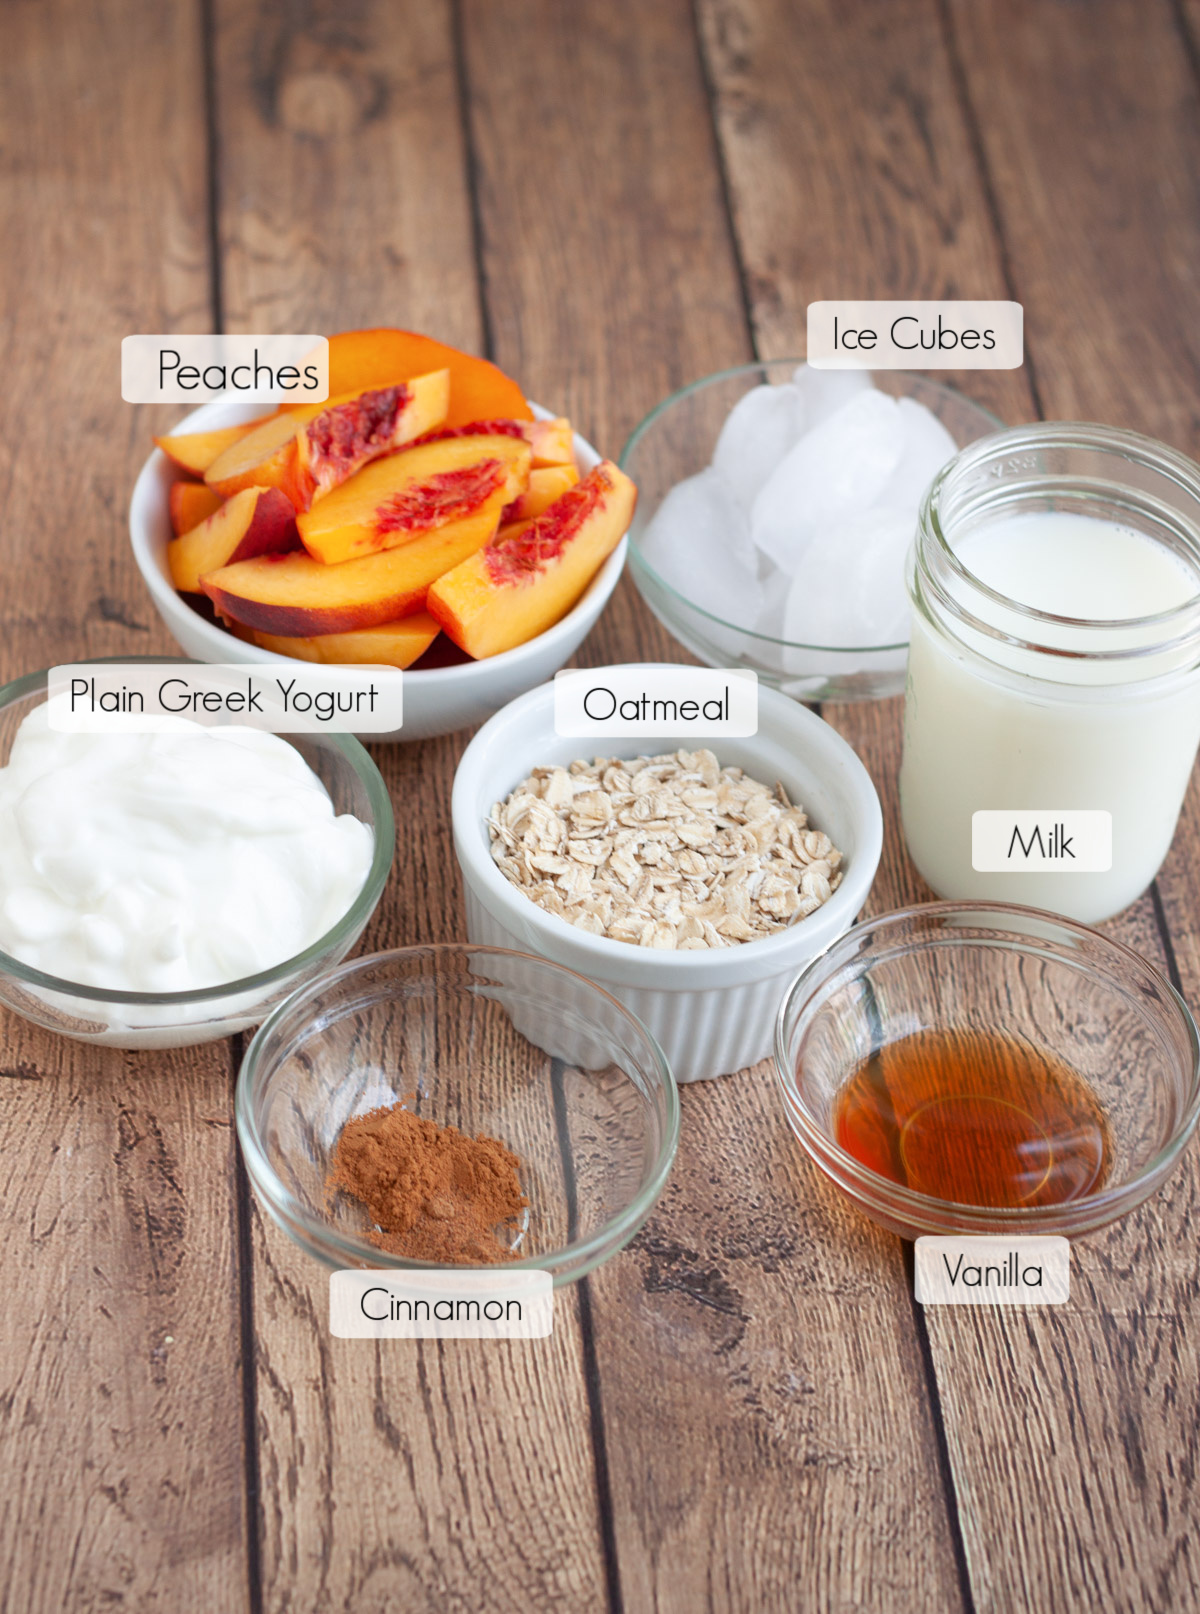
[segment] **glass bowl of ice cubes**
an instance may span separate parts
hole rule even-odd
[[[963,447],[1003,426],[996,417],[958,392],[926,376],[897,371],[817,370],[793,359],[757,362],[710,375],[672,394],[637,425],[619,460],[640,491],[630,536],[630,564],[637,587],[663,625],[701,661],[711,666],[751,668],[766,682],[801,701],[849,701],[892,696],[903,691],[910,607],[903,574],[921,500],[938,470]]]

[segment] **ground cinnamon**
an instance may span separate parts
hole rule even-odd
[[[327,1194],[343,1190],[361,1202],[378,1230],[369,1234],[371,1241],[386,1251],[411,1259],[470,1265],[494,1264],[511,1258],[512,1253],[494,1230],[515,1221],[528,1203],[520,1187],[518,1158],[498,1140],[482,1133],[473,1137],[419,1116],[399,1103],[351,1119],[340,1133],[326,1181]]]

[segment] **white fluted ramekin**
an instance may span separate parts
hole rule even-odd
[[[720,950],[658,951],[588,934],[541,910],[503,876],[492,860],[487,820],[490,810],[537,766],[568,763],[590,754],[588,741],[555,735],[553,683],[545,684],[511,702],[483,726],[464,752],[455,777],[452,811],[455,850],[463,874],[468,934],[472,942],[523,951],[564,964],[604,987],[636,1014],[662,1047],[678,1081],[685,1082],[731,1073],[758,1062],[771,1052],[774,1018],[791,979],[854,923],[870,889],[881,853],[882,819],[878,795],[864,766],[847,742],[817,715],[775,691],[759,686],[759,730],[755,737],[708,742],[720,761],[767,783],[779,782],[843,853],[844,880],[826,904],[798,924],[770,937]],[[666,734],[654,738],[608,739],[598,747],[604,755],[631,758],[704,743]]]

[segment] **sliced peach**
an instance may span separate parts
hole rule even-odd
[[[421,438],[420,443],[477,435],[503,435],[524,438],[531,446],[533,468],[574,465],[574,445],[571,424],[564,416],[549,420],[479,419],[463,425],[445,425]]]
[[[301,539],[311,556],[326,564],[334,564],[407,543],[420,534],[470,515],[500,491],[506,505],[521,495],[529,478],[530,450],[525,441],[509,437],[471,437],[434,442],[404,450],[369,465],[298,518]]]
[[[168,506],[173,533],[178,536],[190,531],[220,508],[222,501],[221,496],[202,483],[180,480],[171,484],[168,497]]]
[[[250,488],[241,491],[220,506],[217,511],[194,528],[169,542],[167,552],[169,569],[174,586],[182,592],[200,592],[203,574],[259,556],[284,552],[297,546],[295,511],[289,500],[276,488]]]
[[[329,373],[331,397],[388,386],[443,367],[450,371],[450,403],[446,423],[453,426],[489,417],[532,418],[521,388],[492,363],[418,334],[390,327],[338,333],[329,339]],[[294,410],[305,406],[284,404],[283,409]]]
[[[444,425],[426,434],[414,442],[413,446],[421,446],[430,442],[484,435],[505,436],[520,439],[525,438],[526,430],[533,423],[501,417],[475,420],[464,424]]]
[[[554,624],[571,608],[628,528],[637,498],[635,486],[614,464],[605,460],[541,514],[440,577],[429,590],[426,606],[456,644],[477,660],[492,656],[530,640]]]
[[[241,425],[212,431],[156,436],[153,441],[173,462],[194,476],[203,477],[215,460],[233,445],[256,429],[263,422],[253,421]]]
[[[501,525],[523,521],[541,514],[565,492],[578,481],[578,472],[573,464],[544,467],[531,470],[527,487],[504,511]]]
[[[225,499],[251,486],[270,486],[278,488],[290,498],[296,479],[297,453],[296,439],[302,428],[293,415],[279,414],[262,423],[251,432],[236,439],[212,462],[204,473],[206,484]]]
[[[442,369],[395,385],[338,398],[322,406],[309,406],[271,418],[255,432],[230,446],[209,468],[204,480],[224,497],[249,485],[279,486],[298,510],[308,510],[315,500],[347,480],[364,465],[436,427],[445,417],[449,394],[449,373]]]
[[[506,496],[501,488],[475,513],[414,538],[399,547],[330,566],[304,553],[260,557],[221,568],[201,578],[201,586],[222,617],[269,634],[306,637],[349,631],[395,620],[423,609],[430,584],[486,544],[495,535]]]
[[[573,434],[569,420],[562,416],[551,420],[539,420],[528,423],[524,429],[524,434],[532,449],[532,461],[534,468],[574,465],[574,453]]]
[[[524,532],[531,525],[532,517],[515,522],[502,523],[492,541],[494,543],[506,542]]]
[[[418,612],[402,619],[348,632],[304,637],[279,636],[250,630],[253,643],[278,654],[308,661],[330,664],[379,664],[407,668],[430,646],[440,631],[440,625],[426,612]]]

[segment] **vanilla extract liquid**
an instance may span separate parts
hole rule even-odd
[[[1004,1033],[963,1029],[920,1032],[882,1047],[861,1063],[835,1100],[835,1134],[839,1145],[874,1172],[906,1187],[941,1200],[988,1207],[1035,1207],[1071,1202],[1102,1186],[1111,1164],[1110,1132],[1103,1110],[1092,1088],[1059,1058]]]

